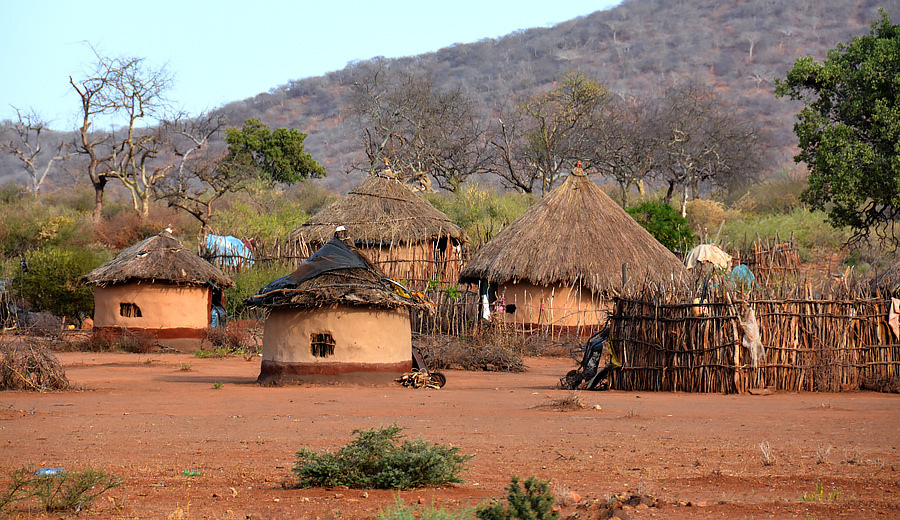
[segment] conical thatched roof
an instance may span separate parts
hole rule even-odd
[[[319,212],[290,234],[292,242],[323,244],[330,240],[338,226],[344,226],[351,240],[359,246],[381,244],[387,245],[412,244],[447,236],[461,243],[466,241],[464,232],[445,215],[434,207],[419,193],[399,181],[387,171],[381,174],[371,176],[339,200]]]
[[[95,269],[84,277],[84,283],[101,286],[143,281],[193,285],[203,285],[209,283],[219,287],[229,287],[234,285],[233,281],[218,268],[187,249],[169,233],[165,231],[146,239],[125,249],[113,260]]]
[[[685,272],[680,260],[652,236],[586,176],[580,168],[576,168],[566,180],[475,252],[460,274],[461,282],[484,280],[494,283],[528,282],[540,286],[558,285],[572,286],[579,285],[599,294],[607,294],[622,287],[622,264],[626,263],[628,284],[651,282],[662,283],[683,279]]]
[[[251,305],[274,308],[282,307],[311,308],[340,304],[381,307],[386,308],[408,307],[425,308],[425,302],[407,291],[404,287],[388,278],[359,251],[337,238],[333,238],[300,264],[295,271],[268,284],[246,302]]]

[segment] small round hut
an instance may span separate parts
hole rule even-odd
[[[424,290],[431,280],[455,284],[462,264],[461,255],[466,239],[465,233],[444,214],[434,207],[418,192],[396,179],[389,169],[380,173],[372,175],[345,196],[323,209],[291,233],[290,240],[299,250],[301,255],[306,256],[330,240],[337,226],[344,226],[350,241],[390,278],[404,281],[412,289]]]
[[[588,335],[605,324],[610,307],[610,296],[623,288],[623,284],[666,283],[684,279],[685,271],[679,259],[660,243],[587,177],[580,167],[576,167],[564,181],[474,253],[459,277],[462,283],[480,283],[491,301],[494,312],[492,318],[512,323],[525,330],[548,329],[555,332]]]
[[[183,351],[195,350],[206,337],[211,317],[212,307],[223,305],[223,289],[233,285],[232,280],[218,268],[187,249],[168,232],[164,231],[125,249],[111,261],[97,268],[84,277],[85,283],[95,286],[94,293],[95,305],[93,335],[113,339],[128,333],[144,341],[151,341]]]
[[[425,308],[425,303],[388,278],[357,249],[336,237],[322,246],[293,272],[263,287],[248,303],[270,309],[264,325],[263,352],[259,382],[266,384],[281,384],[295,382],[347,382],[361,384],[376,384],[389,383],[412,367],[410,308]]]

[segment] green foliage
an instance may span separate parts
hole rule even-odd
[[[256,265],[251,269],[233,274],[235,286],[224,289],[226,314],[230,317],[244,316],[247,311],[244,301],[255,294],[260,289],[269,283],[293,271],[293,267],[272,264]]]
[[[242,129],[230,128],[226,130],[226,141],[229,151],[224,161],[242,164],[252,164],[258,168],[262,177],[273,183],[284,183],[291,184],[310,177],[322,177],[326,175],[325,168],[317,163],[304,149],[303,142],[307,135],[292,128],[280,128],[273,131],[256,119],[245,120]]]
[[[297,487],[329,487],[344,485],[355,488],[406,489],[432,485],[443,485],[462,482],[459,473],[464,469],[463,464],[473,457],[457,453],[458,448],[429,443],[421,439],[413,441],[405,440],[398,446],[403,428],[396,425],[386,427],[352,431],[358,437],[336,452],[317,454],[305,448],[299,449],[293,471],[299,480]]]
[[[804,502],[821,501],[826,500],[833,501],[837,501],[842,498],[842,494],[840,490],[836,490],[830,493],[826,493],[824,486],[821,480],[817,479],[815,492],[809,493],[804,493],[800,500]]]
[[[11,504],[35,498],[44,510],[49,512],[60,511],[79,511],[86,508],[99,496],[109,490],[124,485],[124,480],[113,474],[91,468],[78,472],[65,472],[47,476],[35,476],[32,471],[23,468],[11,473],[11,481],[6,491],[0,495],[0,513],[8,512]]]
[[[465,520],[473,518],[473,514],[474,510],[470,508],[462,508],[455,511],[451,511],[442,507],[435,507],[433,504],[425,507],[418,507],[404,504],[398,496],[393,506],[383,508],[377,513],[376,520]]]
[[[811,56],[798,59],[784,80],[776,80],[776,94],[805,102],[793,129],[799,140],[800,152],[794,160],[806,163],[810,171],[808,188],[803,194],[803,200],[816,209],[826,211],[830,222],[836,227],[850,226],[856,239],[875,233],[894,241],[898,238],[890,232],[900,206],[900,99],[897,83],[900,76],[900,26],[892,25],[889,16],[882,9],[881,20],[872,24],[870,34],[855,38],[830,50],[822,63],[816,63]]]
[[[558,513],[552,511],[555,498],[549,489],[549,482],[539,480],[533,475],[520,486],[520,479],[514,476],[510,485],[507,489],[507,504],[497,503],[480,507],[476,511],[476,517],[481,520],[554,520],[558,518]]]
[[[628,209],[627,212],[665,247],[674,252],[685,252],[691,249],[697,240],[688,221],[671,206],[663,202],[652,202],[648,201]]]
[[[811,251],[822,249],[839,249],[851,235],[846,229],[837,229],[827,224],[824,212],[798,208],[789,213],[760,215],[744,213],[738,218],[726,221],[720,236],[720,243],[731,243],[740,248],[747,247],[758,237],[765,239],[777,236],[786,240],[793,231],[802,258],[809,259]]]
[[[211,220],[212,227],[220,234],[226,234],[244,238],[257,238],[263,240],[283,239],[292,231],[307,221],[310,216],[289,198],[282,196],[282,192],[270,190],[255,193],[249,197],[243,196],[233,198],[221,207]]]
[[[25,256],[28,268],[27,272],[20,268],[12,279],[13,290],[22,298],[29,302],[36,311],[44,311],[76,321],[93,313],[93,300],[92,289],[81,282],[81,277],[110,259],[108,254],[96,254],[87,250],[69,248],[50,247],[28,252]]]
[[[452,221],[465,230],[469,237],[478,241],[490,238],[528,209],[536,200],[533,195],[522,193],[497,193],[475,184],[469,184],[463,189],[448,193],[430,193],[425,196],[435,207],[445,213]]]

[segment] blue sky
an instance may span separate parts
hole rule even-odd
[[[615,6],[620,0],[565,0],[551,3],[544,0],[457,0],[453,2],[393,1],[235,1],[156,0],[151,2],[48,0],[0,0],[0,120],[15,118],[14,106],[25,111],[33,110],[58,131],[73,128],[80,101],[67,81],[70,75],[78,79],[95,59],[88,42],[106,56],[138,56],[155,68],[165,65],[176,80],[168,96],[176,105],[192,114],[261,93],[290,81],[341,69],[349,62],[379,56],[396,57],[420,54],[451,45],[504,35],[519,29],[548,26]]]

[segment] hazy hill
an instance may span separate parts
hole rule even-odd
[[[518,99],[548,88],[566,72],[579,71],[597,78],[619,96],[646,95],[689,77],[712,84],[750,117],[758,118],[772,133],[781,149],[770,169],[790,168],[791,147],[796,143],[791,128],[798,106],[774,97],[773,77],[782,77],[798,57],[810,55],[820,59],[839,42],[867,32],[870,24],[878,18],[878,7],[885,7],[895,24],[900,22],[900,3],[869,0],[626,0],[622,5],[550,27],[515,32],[504,37],[451,46],[431,53],[389,61],[394,70],[417,69],[429,72],[439,84],[461,86],[482,101],[487,114],[505,100]],[[249,99],[233,102],[221,108],[235,126],[252,116],[274,127],[291,126],[309,134],[306,148],[327,167],[330,187],[343,190],[357,181],[342,174],[359,155],[361,139],[345,107],[344,94],[368,63],[361,61],[324,76],[295,80]],[[20,167],[5,156],[0,159],[0,182]]]

